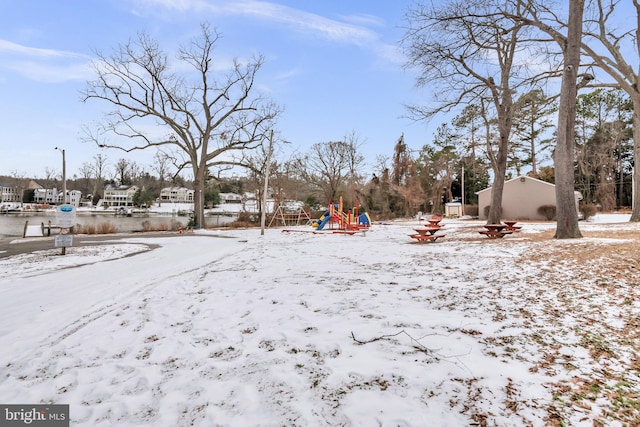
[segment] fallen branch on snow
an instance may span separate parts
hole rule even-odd
[[[437,360],[438,356],[437,352],[425,346],[417,339],[412,336],[404,330],[401,330],[400,332],[393,334],[383,335],[367,340],[358,340],[352,330],[351,335],[352,339],[357,343],[361,345],[370,343],[381,340],[384,340],[402,335],[406,335],[411,341],[413,348],[426,354],[434,356]]]
[[[430,356],[437,361],[453,359],[457,359],[457,362],[452,362],[457,366],[459,366],[469,371],[468,367],[458,359],[461,355],[444,356],[437,351],[427,347],[420,342],[421,339],[431,335],[439,335],[437,334],[427,334],[417,339],[415,338],[404,330],[402,330],[394,334],[381,335],[368,340],[361,340],[356,338],[353,330],[351,333],[352,338],[357,344],[362,345],[382,340],[386,340],[401,335],[406,335],[411,340],[412,346],[415,349]]]

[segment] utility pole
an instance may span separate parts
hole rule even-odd
[[[65,204],[67,203],[66,179],[66,165],[65,150],[57,147],[54,148],[62,153],[62,176],[63,196],[62,203]]]
[[[465,206],[465,173],[464,164],[462,165],[461,180],[461,216],[464,216]]]
[[[266,222],[266,206],[268,187],[268,182],[270,171],[270,166],[271,158],[273,150],[273,130],[271,130],[270,134],[268,151],[267,152],[265,169],[264,174],[264,185],[261,204],[261,235],[264,235],[265,226]]]
[[[54,148],[62,153],[62,182],[63,190],[62,188],[63,194],[62,203],[63,207],[62,208],[66,209],[67,200],[66,177],[66,163],[65,150],[57,147]],[[66,246],[65,247],[63,244],[61,254],[66,256]],[[60,231],[62,235],[66,234],[66,230],[65,232],[62,228]],[[61,207],[57,208],[60,209]]]

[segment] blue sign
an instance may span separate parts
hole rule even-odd
[[[76,211],[73,205],[65,204],[58,207],[56,211],[56,215],[57,225],[63,228],[69,228],[75,226]]]

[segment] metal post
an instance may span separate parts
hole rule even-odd
[[[55,147],[56,150],[61,151],[62,155],[62,176],[63,196],[62,203],[63,205],[67,203],[66,179],[66,165],[65,150],[57,147]],[[66,247],[63,246],[61,252],[62,255],[66,255]],[[62,229],[60,231],[62,234]],[[50,233],[50,228],[49,231]]]
[[[264,234],[266,219],[266,206],[268,187],[268,182],[270,171],[270,165],[273,148],[273,130],[271,130],[269,141],[269,145],[267,154],[266,161],[264,176],[264,185],[262,197],[261,228],[261,235],[265,235]]]
[[[465,206],[465,184],[464,186],[465,178],[465,173],[464,164],[462,165],[461,184],[461,216],[464,216]]]
[[[62,203],[65,204],[67,203],[66,179],[66,165],[65,150],[57,147],[55,147],[56,150],[61,151],[62,155],[62,176],[63,194],[63,198]]]

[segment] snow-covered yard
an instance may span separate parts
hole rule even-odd
[[[435,243],[417,244],[409,236],[419,221],[376,224],[364,235],[312,234],[309,226],[290,233],[270,228],[263,237],[258,230],[205,230],[156,238],[114,236],[112,244],[70,247],[62,257],[58,249],[0,259],[0,403],[67,403],[74,426],[258,426],[400,426],[548,426],[635,426],[640,424],[640,224],[630,224],[626,215],[602,215],[580,225],[585,239],[553,240],[554,224],[524,222],[522,231],[494,241],[479,235],[480,221],[444,220],[446,237]]]

